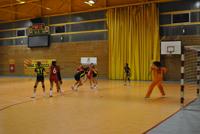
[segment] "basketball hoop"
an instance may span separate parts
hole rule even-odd
[[[175,46],[167,46],[167,53],[171,55],[175,52]]]
[[[161,44],[161,55],[165,55],[169,56],[176,55],[180,55],[181,53],[181,41],[162,41]]]
[[[171,57],[173,55],[173,51],[169,51],[167,55],[169,57]]]

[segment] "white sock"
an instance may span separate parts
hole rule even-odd
[[[34,99],[36,97],[36,93],[34,91],[33,95]]]
[[[50,90],[50,96],[52,96],[53,92],[54,91]]]
[[[60,93],[63,93],[65,91],[61,89],[60,88]]]

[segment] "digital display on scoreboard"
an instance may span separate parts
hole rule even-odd
[[[31,36],[41,35],[45,34],[49,34],[49,26],[45,26],[45,24],[43,23],[37,23],[39,24],[35,24],[28,28],[28,35]]]
[[[42,35],[38,36],[29,36],[28,39],[28,47],[48,47],[50,43],[50,39],[49,35]]]

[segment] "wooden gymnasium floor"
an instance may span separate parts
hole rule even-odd
[[[98,86],[98,90],[91,90],[89,87],[89,82],[82,86],[78,92],[74,92],[70,90],[70,86],[73,84],[74,80],[64,80],[64,84],[62,86],[65,91],[63,97],[55,93],[53,98],[46,97],[42,97],[42,87],[39,85],[36,99],[31,99],[33,86],[35,81],[34,78],[3,78],[0,78],[0,134],[140,134],[144,132],[177,111],[180,107],[179,100],[179,83],[166,83],[164,84],[167,95],[165,98],[161,97],[157,89],[154,90],[151,99],[144,99],[145,92],[150,82],[131,82],[131,86],[124,86],[122,81],[100,80]],[[188,103],[194,99],[196,95],[194,90],[187,90],[186,95],[186,102]],[[49,81],[46,79],[46,86],[49,94]]]

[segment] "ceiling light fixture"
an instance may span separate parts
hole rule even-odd
[[[20,3],[18,4],[23,4],[27,2],[21,0],[17,0],[16,1]]]
[[[195,4],[196,8],[200,8],[200,1],[197,1]]]
[[[90,5],[88,6],[92,6],[96,3],[95,0],[87,0],[89,1],[85,1],[84,3]]]
[[[49,10],[53,10],[51,8],[47,7],[44,9]]]

